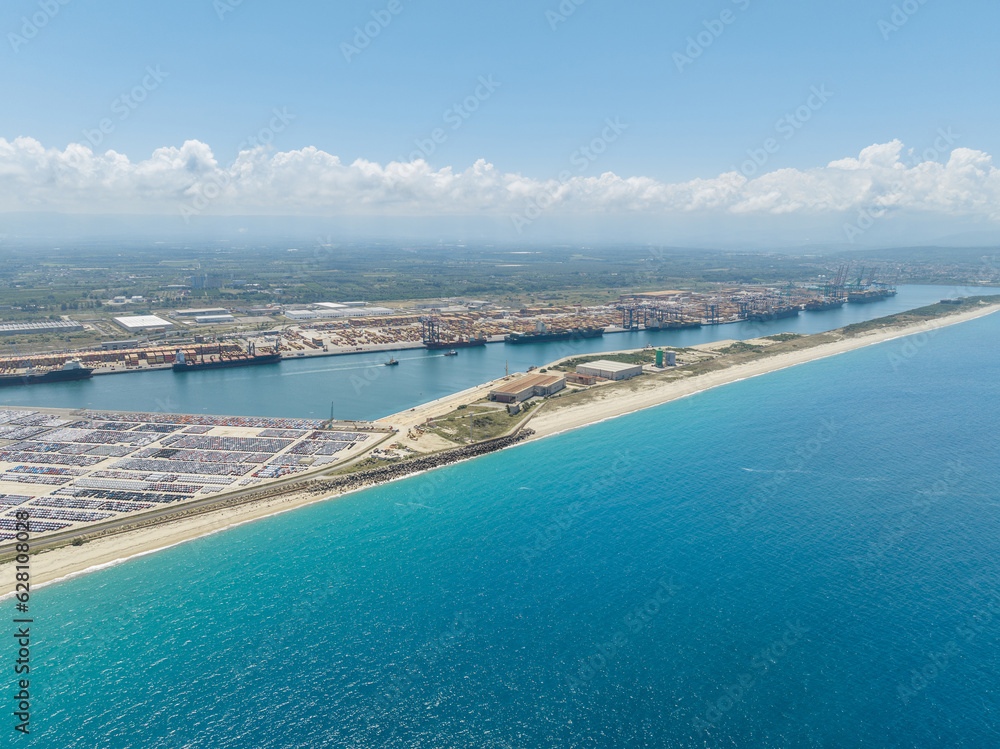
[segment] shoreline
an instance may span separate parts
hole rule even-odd
[[[783,352],[677,380],[637,380],[638,386],[627,391],[612,388],[599,390],[596,398],[581,403],[549,401],[528,419],[534,434],[521,442],[531,442],[630,414],[725,385],[858,349],[959,324],[1000,311],[1000,303],[906,325],[889,327],[796,350]],[[435,466],[373,484],[330,493],[299,490],[160,524],[89,541],[81,547],[65,546],[33,555],[31,561],[32,586],[38,588],[110,567],[162,550],[262,519],[434,470]],[[463,394],[480,392],[489,385],[481,385],[379,420],[384,423],[404,422],[426,413],[429,406],[454,402]],[[12,596],[13,562],[0,565],[0,600]],[[471,455],[446,464],[475,459]],[[508,449],[522,443],[515,443],[501,448]]]
[[[531,441],[557,435],[587,426],[634,413],[722,386],[866,347],[940,329],[972,320],[1000,311],[1000,305],[991,305],[983,308],[954,314],[911,325],[891,327],[852,337],[824,343],[795,352],[788,352],[746,363],[736,364],[716,372],[703,373],[688,380],[653,383],[633,393],[625,393],[577,405],[571,404],[557,411],[543,410],[532,418],[532,429],[536,432]]]

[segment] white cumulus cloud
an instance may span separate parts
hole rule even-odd
[[[220,165],[208,145],[197,141],[156,149],[148,159],[135,162],[115,150],[97,154],[84,145],[72,144],[64,150],[46,148],[33,138],[19,137],[9,141],[0,137],[0,210],[99,213],[259,214],[328,216],[345,215],[455,215],[616,214],[818,215],[868,209],[907,210],[1000,220],[1000,173],[988,153],[956,147],[945,162],[906,163],[902,142],[870,145],[859,154],[810,169],[778,169],[750,179],[736,172],[679,183],[667,183],[643,176],[623,177],[609,172],[596,177],[574,176],[565,181],[541,180],[520,174],[502,172],[483,159],[460,171],[451,167],[435,169],[422,160],[382,164],[360,159],[346,165],[336,156],[313,147],[274,153],[259,149],[241,152],[233,164]]]

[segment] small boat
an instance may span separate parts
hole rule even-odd
[[[395,359],[391,357],[388,361],[383,364],[386,366],[395,366],[399,364],[399,361],[395,360]]]
[[[444,353],[444,356],[457,356],[458,354],[459,353],[455,350],[453,349],[449,351]]]

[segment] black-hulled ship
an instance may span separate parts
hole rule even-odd
[[[61,368],[39,372],[30,368],[23,375],[0,375],[0,386],[12,386],[67,382],[86,379],[90,379],[93,375],[94,370],[83,366],[78,360],[72,360],[65,363]]]
[[[848,301],[851,303],[869,303],[883,300],[896,295],[896,290],[892,288],[883,288],[879,289],[871,289],[859,291],[853,291],[848,293]]]
[[[648,320],[645,325],[647,330],[673,330],[699,328],[702,327],[702,323],[698,321],[662,321]]]
[[[539,343],[558,341],[590,339],[602,337],[605,331],[604,327],[590,328],[576,328],[557,331],[549,331],[543,323],[538,323],[535,333],[509,333],[504,339],[506,343],[516,344]]]
[[[485,346],[487,342],[485,338],[471,338],[466,340],[442,341],[425,341],[425,347],[430,350],[448,350],[460,348],[464,348]]]
[[[804,309],[807,311],[822,311],[842,308],[845,304],[847,300],[813,300],[805,304]]]
[[[798,315],[801,309],[799,306],[781,306],[765,311],[751,313],[746,316],[745,320],[755,322],[762,322],[788,318],[793,317]]]
[[[183,351],[177,350],[176,359],[171,369],[175,372],[186,372],[200,370],[260,365],[277,363],[282,360],[282,355],[278,352],[257,354],[252,343],[247,354],[228,357],[222,357],[215,359],[202,359],[198,361],[191,361],[187,360]]]

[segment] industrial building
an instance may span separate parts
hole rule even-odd
[[[329,309],[361,308],[367,307],[368,303],[364,301],[352,301],[348,302],[337,303],[331,302],[324,302],[314,303],[311,307],[321,307]]]
[[[577,366],[576,373],[580,375],[587,375],[615,381],[627,379],[640,375],[642,371],[642,364],[630,364],[605,360],[599,360]]]
[[[129,332],[137,332],[149,330],[161,329],[166,330],[174,327],[174,323],[154,315],[136,315],[138,316],[118,317],[113,318],[114,322]]]
[[[26,322],[0,323],[0,335],[25,335],[52,332],[64,333],[80,331],[84,329],[83,325],[76,321],[58,320],[50,321]]]
[[[223,313],[219,314],[208,314],[195,317],[195,322],[199,324],[207,324],[230,323],[235,322],[235,317],[228,313]]]
[[[326,309],[319,313],[322,317],[357,317],[382,316],[398,314],[398,311],[390,308],[380,307],[375,306],[369,307],[346,307],[340,309]]]
[[[666,290],[662,291],[643,292],[624,294],[619,297],[624,301],[630,300],[649,301],[665,301],[675,299],[679,299],[680,297],[689,296],[692,292],[680,290]]]
[[[344,307],[324,307],[314,311],[317,317],[326,318],[350,316],[348,308]]]
[[[569,373],[567,376],[567,382],[580,385],[589,386],[596,384],[599,378],[595,376],[573,373]]]
[[[390,308],[373,306],[369,307],[351,307],[347,305],[337,305],[333,303],[320,303],[312,306],[320,308],[313,310],[289,310],[284,313],[285,318],[296,320],[303,320],[321,318],[350,318],[376,316],[385,316],[398,314],[398,311]]]
[[[199,309],[175,310],[174,315],[178,317],[195,317],[221,315],[226,315],[230,312],[224,308],[203,308]]]
[[[130,339],[132,340],[112,341],[101,341],[101,347],[103,351],[114,351],[134,348],[147,342],[147,339]]]
[[[522,376],[491,391],[489,396],[490,400],[502,403],[519,403],[533,396],[548,396],[565,388],[566,378],[561,375],[551,375],[533,374]]]

